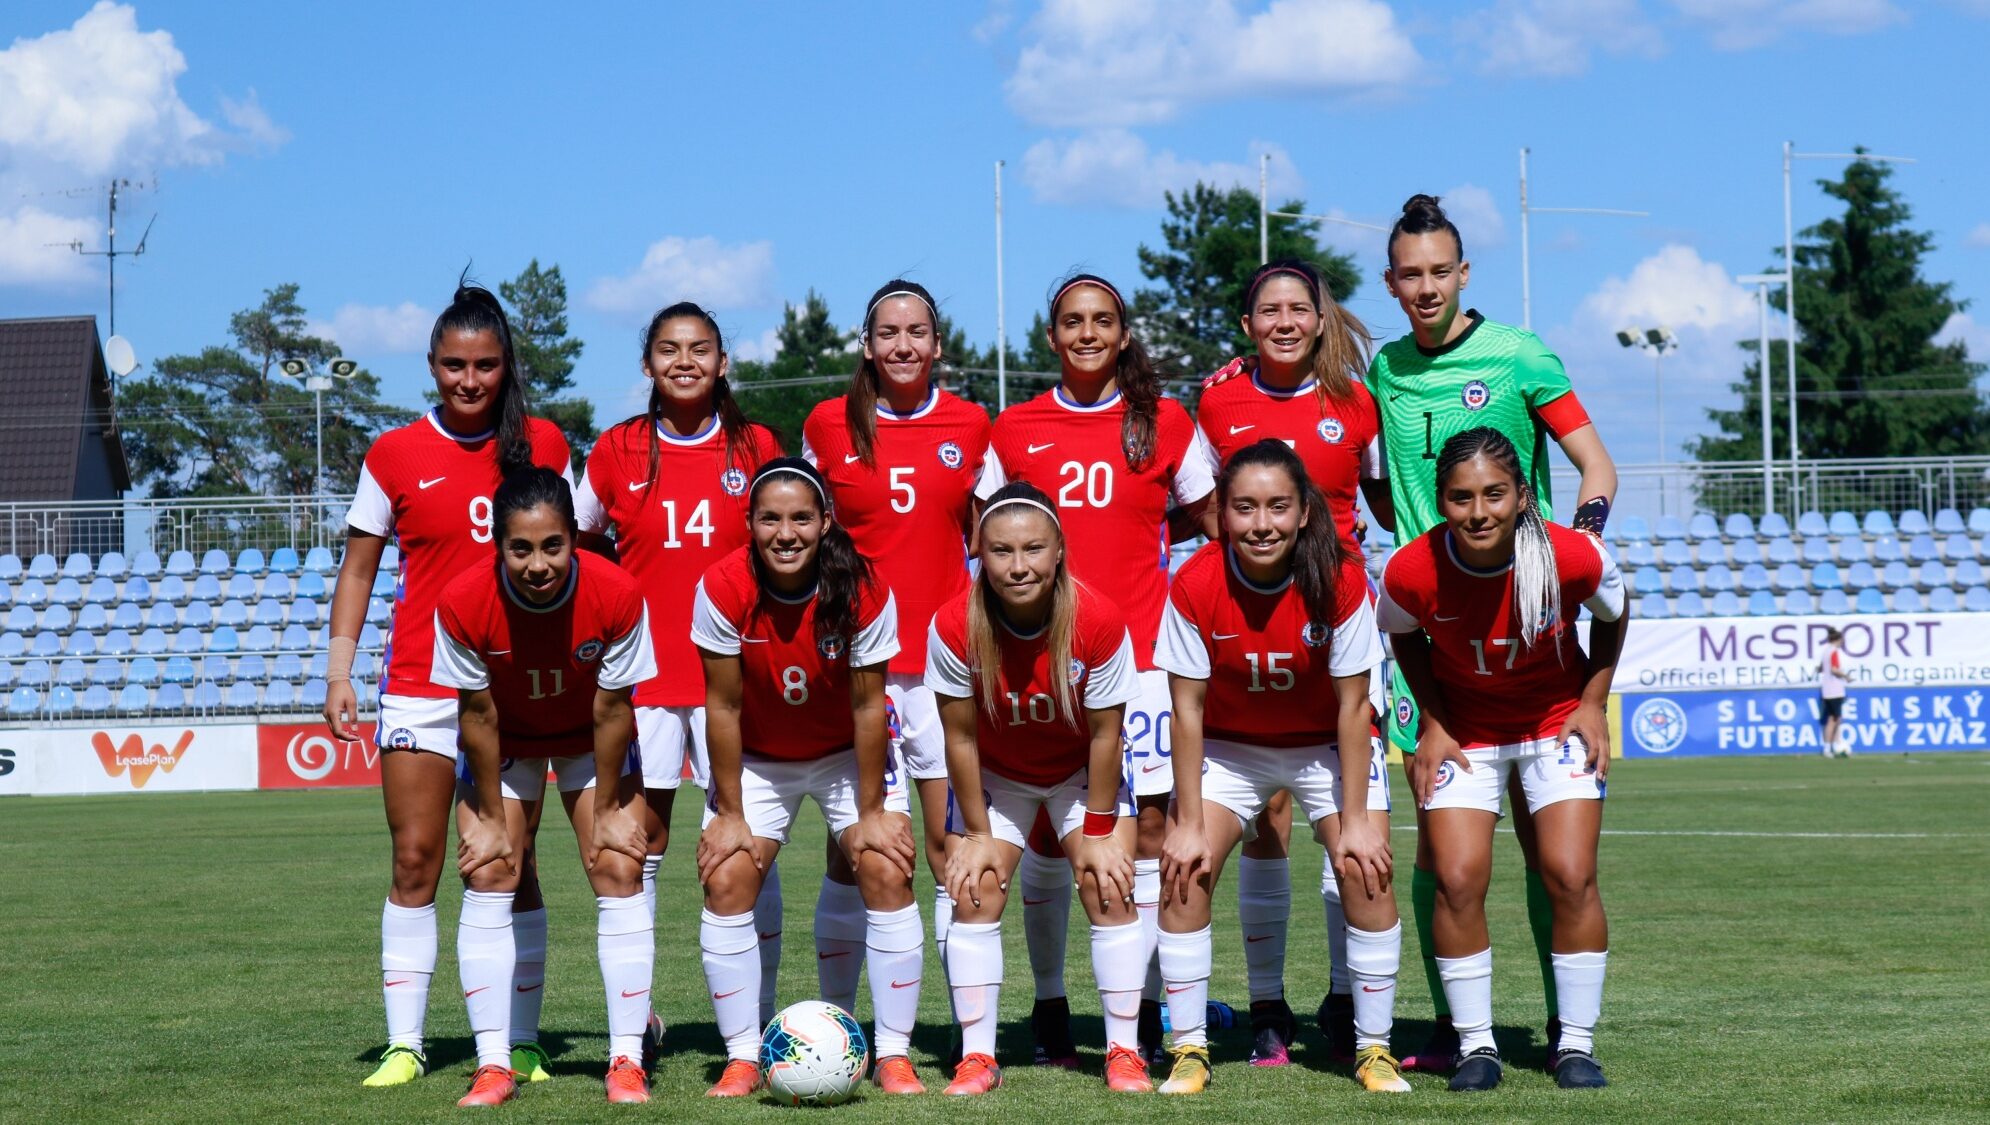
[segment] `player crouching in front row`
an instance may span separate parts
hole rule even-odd
[[[531,846],[550,765],[576,836],[598,907],[598,955],[607,998],[610,1064],[605,1082],[610,1103],[646,1103],[649,1089],[640,1060],[653,971],[653,928],[641,882],[645,837],[639,811],[642,793],[630,691],[657,673],[644,601],[632,577],[602,557],[575,555],[576,524],[570,489],[558,472],[536,467],[507,476],[492,498],[497,564],[476,567],[451,580],[438,599],[432,680],[459,692],[460,748],[458,778],[459,867],[465,887],[458,937],[459,968],[479,1063],[463,1106],[498,1105],[517,1093],[509,1040],[513,963],[512,902],[519,883],[519,862]]]
[[[1460,1039],[1460,1061],[1450,1088],[1485,1091],[1499,1084],[1503,1068],[1492,1034],[1492,956],[1484,911],[1494,832],[1509,774],[1517,770],[1537,832],[1540,867],[1553,907],[1552,967],[1563,1026],[1552,1069],[1564,1089],[1606,1085],[1593,1051],[1607,956],[1607,924],[1597,884],[1597,850],[1609,757],[1606,700],[1627,624],[1626,594],[1616,564],[1595,538],[1542,520],[1510,440],[1491,428],[1477,428],[1445,441],[1435,464],[1438,505],[1445,522],[1395,552],[1386,568],[1377,620],[1395,639],[1395,654],[1422,710],[1421,734],[1410,771],[1413,790],[1423,809],[1439,887],[1433,932],[1443,989]],[[1593,620],[1587,657],[1573,634],[1578,611],[1586,605]]]

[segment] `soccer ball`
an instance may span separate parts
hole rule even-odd
[[[779,1100],[791,1105],[836,1105],[848,1100],[867,1072],[870,1059],[868,1040],[855,1018],[836,1005],[815,1000],[796,1003],[778,1013],[763,1031],[760,1060],[769,1090]]]

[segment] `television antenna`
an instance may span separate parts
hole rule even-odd
[[[148,223],[135,248],[121,251],[116,246],[116,221],[120,191],[157,190],[157,180],[135,181],[128,178],[118,178],[110,181],[105,189],[87,188],[51,193],[66,196],[76,196],[102,190],[107,191],[107,237],[106,250],[85,250],[81,240],[50,244],[54,246],[66,246],[76,253],[85,256],[103,256],[108,260],[108,282],[109,332],[115,336],[115,276],[116,262],[119,257],[137,257],[145,252],[150,231],[157,218],[156,212]]]

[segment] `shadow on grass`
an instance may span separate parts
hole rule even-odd
[[[428,1074],[436,1074],[458,1067],[468,1068],[474,1065],[476,1058],[474,1038],[466,1036],[429,1038],[424,1045]],[[605,1065],[575,1060],[562,1060],[561,1056],[570,1050],[571,1036],[579,1033],[541,1030],[540,1044],[552,1060],[547,1070],[552,1075],[589,1073],[598,1075]],[[378,1063],[387,1048],[381,1045],[355,1056],[355,1061],[371,1066]]]

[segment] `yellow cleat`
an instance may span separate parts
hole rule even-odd
[[[1376,1045],[1358,1048],[1355,1076],[1368,1092],[1389,1093],[1408,1093],[1413,1089],[1402,1075],[1400,1063],[1391,1055],[1386,1047]]]
[[[416,1080],[426,1074],[426,1059],[419,1050],[403,1045],[393,1045],[388,1048],[375,1072],[363,1081],[363,1086],[371,1088],[398,1086]]]
[[[1159,1089],[1159,1093],[1174,1095],[1198,1094],[1206,1089],[1213,1077],[1207,1046],[1188,1045],[1171,1048],[1170,1053],[1174,1059],[1169,1076]]]
[[[519,1074],[523,1082],[533,1083],[549,1080],[551,1076],[546,1067],[550,1057],[537,1042],[515,1043],[511,1048],[510,1063],[511,1069]]]

